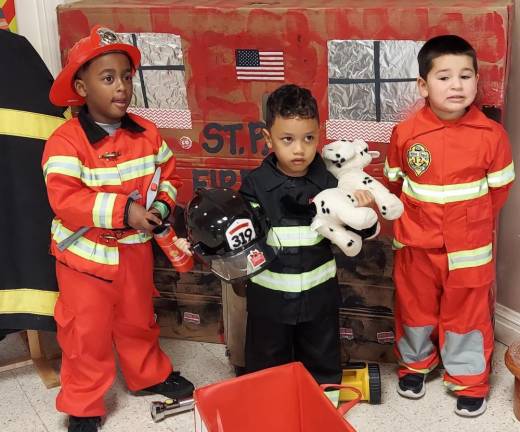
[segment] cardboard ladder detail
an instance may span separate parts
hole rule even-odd
[[[300,362],[294,362],[285,365],[271,368],[200,388],[195,390],[195,432],[314,432],[318,431],[337,432],[355,432],[351,425],[343,418],[343,414],[356,402],[335,409],[320,387]]]
[[[27,338],[27,343],[29,351],[29,355],[4,364],[0,364],[0,372],[2,372],[30,365],[34,365],[39,375],[45,386],[49,389],[60,385],[60,380],[58,374],[52,367],[49,360],[45,355],[42,345],[41,336],[40,332],[35,330],[26,330]]]

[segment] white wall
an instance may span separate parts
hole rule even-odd
[[[59,51],[59,40],[57,27],[56,6],[63,3],[67,2],[67,0],[15,0],[15,6],[18,28],[18,33],[26,37],[38,52],[53,75],[54,77],[61,70],[61,63]]]

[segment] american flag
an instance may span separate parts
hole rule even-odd
[[[283,52],[277,51],[261,51],[254,49],[236,49],[236,67],[237,79],[242,80],[261,80],[284,81],[284,56]]]

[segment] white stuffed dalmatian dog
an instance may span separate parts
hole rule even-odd
[[[330,143],[323,148],[322,155],[328,170],[338,179],[338,187],[325,190],[316,195],[313,199],[317,212],[310,227],[334,243],[348,256],[355,256],[361,251],[362,239],[358,234],[346,228],[350,227],[356,230],[368,229],[377,223],[377,214],[373,209],[365,207],[357,207],[357,202],[354,196],[354,190],[369,190],[373,195],[377,206],[381,214],[385,219],[392,220],[397,219],[402,213],[404,209],[402,202],[378,181],[364,172],[363,168],[371,163],[372,158],[379,157],[379,152],[369,152],[367,143],[361,140],[348,141],[342,140]],[[378,234],[380,226],[377,226],[376,232],[370,238]]]
[[[369,151],[367,143],[362,140],[357,139],[351,142],[346,140],[335,141],[323,147],[322,156],[328,169],[338,180],[338,188],[346,192],[352,193],[356,190],[367,190],[371,192],[381,215],[388,220],[394,220],[400,217],[404,210],[403,204],[399,198],[393,194],[383,185],[378,181],[364,172],[363,168],[369,165],[373,158],[379,157],[379,152],[375,151]]]

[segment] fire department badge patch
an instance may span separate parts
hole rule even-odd
[[[408,150],[407,155],[407,160],[410,167],[415,173],[418,176],[422,175],[426,171],[430,165],[431,161],[431,155],[427,148],[423,144],[417,143],[411,146]]]

